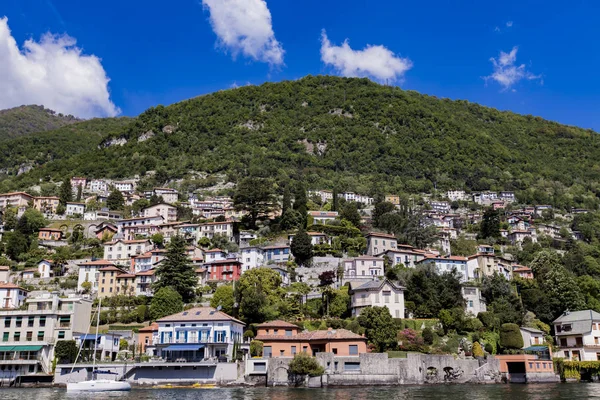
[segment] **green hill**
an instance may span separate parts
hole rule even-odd
[[[449,188],[515,190],[522,200],[567,207],[575,205],[596,208],[600,192],[600,139],[595,132],[547,121],[541,118],[500,111],[464,101],[451,101],[374,83],[366,79],[353,79],[322,76],[309,76],[303,79],[221,91],[171,105],[151,108],[127,124],[97,131],[105,135],[99,150],[94,144],[72,154],[56,154],[51,161],[35,158],[42,167],[0,184],[5,187],[26,187],[44,178],[60,179],[67,175],[80,174],[92,177],[125,177],[157,170],[153,183],[162,184],[169,178],[187,178],[190,171],[226,174],[233,182],[248,174],[269,177],[284,181],[301,173],[312,187],[331,187],[336,184],[349,191],[430,192]],[[62,130],[56,135],[70,137],[73,133]],[[1,153],[12,159],[11,149]]]
[[[80,120],[71,115],[58,114],[53,111],[37,105],[26,105],[22,106],[0,111],[0,140],[9,138],[13,138],[22,136],[37,132],[53,130],[80,121]]]

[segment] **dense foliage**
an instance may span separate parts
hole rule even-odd
[[[210,173],[224,172],[232,182],[247,176],[269,177],[283,183],[301,170],[309,187],[326,187],[367,193],[382,190],[390,192],[430,192],[459,187],[474,190],[497,189],[515,190],[521,200],[537,204],[550,203],[562,208],[577,205],[594,208],[598,205],[600,158],[600,138],[592,131],[558,124],[535,117],[502,112],[465,101],[451,101],[374,83],[366,79],[309,76],[302,79],[222,91],[171,105],[152,108],[118,129],[119,120],[94,120],[71,125],[75,129],[83,124],[94,125],[106,136],[99,149],[97,139],[84,143],[81,149],[60,145],[61,141],[71,142],[79,139],[80,134],[62,134],[53,146],[44,145],[25,152],[21,147],[38,146],[21,143],[0,150],[5,155],[2,167],[14,168],[27,158],[45,166],[19,176],[10,185],[27,187],[47,176],[59,181],[67,174],[114,178],[154,171],[157,182],[185,176],[192,170]],[[126,145],[115,145],[113,139],[126,139]]]
[[[47,131],[53,130],[80,121],[76,117],[69,115],[58,114],[53,111],[37,105],[27,105],[4,110],[0,110],[0,140],[10,138],[25,136],[32,133]]]

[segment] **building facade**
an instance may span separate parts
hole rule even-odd
[[[351,296],[351,308],[353,317],[358,317],[363,309],[367,307],[387,307],[390,313],[393,318],[405,318],[404,295],[405,288],[391,281],[385,279],[383,280],[373,280],[356,287],[351,287],[349,293]]]

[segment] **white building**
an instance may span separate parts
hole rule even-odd
[[[555,352],[555,356],[575,361],[596,361],[600,360],[600,313],[592,310],[584,310],[582,311],[566,312],[554,321],[555,335],[556,343],[559,347],[559,351]]]
[[[221,235],[226,237],[232,242],[235,240],[233,226],[233,222],[229,221],[223,222],[215,222],[200,224],[198,240],[202,237],[206,237],[212,239],[216,235]]]
[[[56,294],[44,293],[37,297],[26,299],[27,310],[0,311],[0,323],[2,339],[2,346],[0,346],[0,379],[11,378],[22,375],[28,375],[40,373],[52,374],[52,362],[54,358],[54,346],[57,341],[72,339],[74,331],[80,332],[88,329],[91,315],[92,301],[75,296],[61,298]]]
[[[465,312],[477,316],[481,312],[487,311],[487,307],[485,301],[482,296],[481,291],[478,287],[470,286],[464,286],[460,289],[465,300]]]
[[[66,205],[66,210],[65,212],[67,216],[79,216],[81,219],[85,213],[85,203],[71,202],[67,202]]]
[[[384,276],[384,259],[382,258],[367,256],[360,256],[360,257],[349,259],[344,261],[344,279],[356,279],[358,278],[371,279],[375,277],[380,277]]]
[[[261,248],[254,246],[250,247],[245,247],[240,250],[240,260],[242,263],[242,273],[251,269],[253,269],[264,265],[264,252]]]
[[[204,251],[204,258],[206,262],[220,261],[228,259],[227,258],[227,253],[224,251],[220,249],[212,249]]]
[[[135,288],[135,296],[153,296],[153,292],[152,285],[156,280],[155,269],[148,270],[136,273],[134,282]]]
[[[145,253],[132,257],[132,261],[133,271],[135,273],[148,270],[152,268],[154,263],[153,264],[152,253],[150,252],[145,252]]]
[[[116,190],[121,191],[119,192],[129,193],[133,192],[135,189],[135,182],[133,181],[116,181],[112,183]]]
[[[184,360],[190,362],[214,357],[232,359],[234,343],[243,344],[244,323],[226,314],[211,307],[197,307],[179,313],[162,318],[156,321],[158,325],[158,330],[152,341],[156,348],[158,356],[170,361]]]
[[[428,256],[417,264],[426,265],[433,265],[435,269],[438,274],[442,274],[447,272],[451,272],[454,268],[459,273],[461,282],[465,282],[469,280],[474,278],[472,273],[470,273],[467,267],[467,258],[459,256]]]
[[[545,335],[543,331],[537,329],[526,327],[520,327],[520,329],[524,344],[523,348],[527,348],[531,346],[537,346],[545,344]]]
[[[95,357],[97,361],[111,362],[115,360],[119,351],[119,347],[121,335],[115,333],[93,334],[77,332],[72,335],[78,347],[82,347],[82,354],[89,355],[90,359],[94,357],[94,350],[97,352]]]
[[[120,220],[116,223],[119,236],[131,241],[136,238],[136,236],[140,235],[144,237],[149,237],[156,233],[160,233],[160,225],[164,224],[165,221],[163,217],[158,215],[144,217],[134,218]]]
[[[128,263],[134,256],[143,254],[149,251],[153,248],[151,241],[146,239],[134,240],[125,240],[119,239],[104,244],[104,260],[106,260],[123,263]]]
[[[466,194],[464,190],[451,190],[447,192],[447,198],[451,201],[464,201],[468,200],[468,196]]]
[[[287,245],[274,245],[272,246],[267,246],[262,248],[264,253],[264,259],[267,264],[276,263],[286,263],[290,258],[290,247]]]
[[[392,266],[402,264],[406,267],[415,268],[417,263],[425,258],[427,253],[423,250],[416,249],[410,245],[406,245],[398,244],[396,250],[387,250],[386,252],[376,255],[381,256],[388,258]]]
[[[448,202],[444,201],[431,201],[430,204],[431,208],[435,211],[441,213],[446,213],[450,212],[450,205]]]
[[[311,239],[311,243],[313,246],[323,244],[331,244],[331,240],[326,234],[318,232],[307,232],[307,234],[310,238]],[[289,235],[288,236],[288,240],[290,244],[293,240],[296,234],[291,234]]]
[[[177,221],[177,208],[169,204],[164,203],[161,203],[145,208],[141,211],[141,216],[145,217],[149,217],[160,216],[164,219],[164,221],[168,223]]]
[[[88,181],[87,186],[87,187],[90,192],[99,193],[103,193],[108,191],[108,185],[106,181],[98,179],[96,179]]]
[[[9,309],[13,309],[21,307],[24,303],[27,296],[28,291],[15,284],[11,283],[0,283],[0,308]]]
[[[41,260],[38,264],[38,271],[40,278],[49,278],[55,275],[54,274],[52,267],[53,267],[53,261],[44,259],[45,260]]]
[[[361,285],[355,288],[351,287],[349,293],[351,296],[352,317],[358,317],[364,308],[377,306],[382,307],[387,307],[390,313],[393,318],[404,318],[405,313],[404,302],[404,292],[405,288],[385,279],[386,280],[372,280]]]

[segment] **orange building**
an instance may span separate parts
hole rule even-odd
[[[41,228],[39,231],[38,235],[38,239],[43,240],[60,240],[62,236],[62,231],[59,229],[45,228]]]
[[[257,325],[257,335],[255,339],[263,342],[263,357],[292,357],[298,352],[305,352],[312,355],[321,352],[329,352],[339,356],[359,356],[359,354],[367,352],[367,339],[362,336],[345,329],[334,329],[300,332],[300,328],[296,325],[281,320],[277,320]]]
[[[554,371],[554,367],[551,354],[547,346],[532,346],[525,350],[532,349],[533,352],[537,351],[544,352],[544,355],[530,354],[498,355],[494,356],[499,362],[499,370],[506,381],[513,383],[554,382],[558,381],[558,377]]]
[[[157,323],[153,323],[146,327],[140,329],[138,333],[138,343],[140,344],[142,353],[146,351],[146,346],[153,346],[153,336],[158,334],[158,327],[159,327]]]
[[[519,276],[524,279],[534,279],[534,276],[531,268],[525,266],[517,265],[513,265],[513,276]]]

